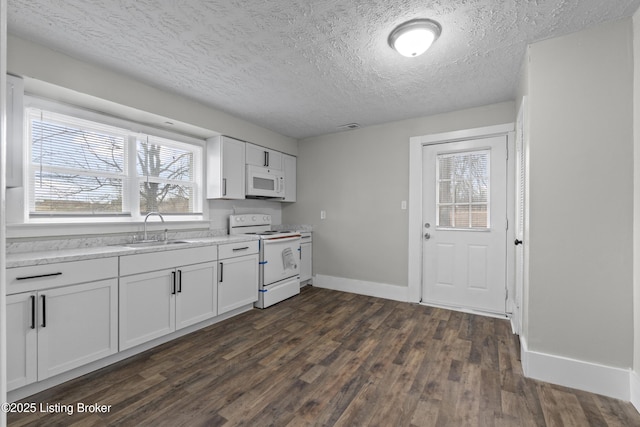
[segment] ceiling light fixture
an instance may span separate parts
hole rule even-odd
[[[388,42],[390,46],[404,56],[409,57],[413,57],[418,56],[425,52],[437,39],[441,33],[441,25],[435,21],[428,19],[414,19],[401,24],[394,29],[390,34],[388,38]]]

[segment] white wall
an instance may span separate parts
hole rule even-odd
[[[25,76],[118,104],[196,126],[211,131],[210,135],[223,134],[245,140],[294,155],[297,151],[297,141],[293,139],[237,118],[189,99],[156,88],[98,66],[87,63],[26,40],[10,35],[8,39],[8,72],[20,76]],[[87,97],[73,95],[68,92],[61,93],[47,85],[36,82],[30,84],[48,95],[53,94],[61,100],[74,103],[79,99],[87,103]]]
[[[315,274],[407,287],[408,263],[408,210],[401,210],[401,201],[408,201],[409,183],[409,139],[414,136],[514,122],[516,110],[512,101],[472,109],[396,122],[301,140],[298,146],[298,180],[297,203],[283,206],[283,223],[301,223],[314,225],[313,269]],[[320,220],[320,210],[325,210],[328,218]],[[399,294],[407,291],[398,289]]]
[[[611,367],[628,368],[632,366],[633,348],[632,272],[633,262],[633,164],[632,105],[633,61],[631,20],[622,20],[563,37],[543,41],[530,46],[528,78],[530,117],[529,270],[527,342],[531,351],[585,361]]]
[[[640,111],[640,10],[635,13],[633,20],[633,42],[634,62],[633,105],[634,103],[633,128],[634,150],[634,194],[633,198],[634,202],[633,249],[633,254],[640,254],[640,118],[638,114]],[[634,330],[634,352],[633,369],[636,373],[640,372],[640,259],[637,255],[633,257],[633,282]]]
[[[6,95],[5,87],[6,83],[6,41],[7,19],[7,0],[0,0],[0,306],[3,308],[0,312],[0,402],[7,402],[7,386],[6,381],[7,375],[7,363],[6,340],[7,331],[6,324],[6,290],[6,232],[5,217],[6,197],[5,193],[6,177]],[[6,414],[3,410],[0,414],[0,427],[6,426]]]

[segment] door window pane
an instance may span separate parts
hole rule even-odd
[[[437,187],[436,202],[438,218],[437,223],[438,227],[463,229],[489,229],[489,201],[490,187],[489,178],[490,150],[479,150],[474,151],[443,154],[438,155],[437,166]]]

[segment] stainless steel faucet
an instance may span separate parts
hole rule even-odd
[[[163,224],[165,222],[163,217],[160,213],[156,212],[150,212],[145,216],[144,223],[144,241],[147,241],[147,221],[150,216],[154,215],[159,216]]]

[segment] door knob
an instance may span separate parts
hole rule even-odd
[[[425,233],[424,236],[425,240],[429,240],[431,236],[430,233]]]
[[[524,242],[522,240],[516,239],[515,238],[514,244],[516,245],[520,245]]]

